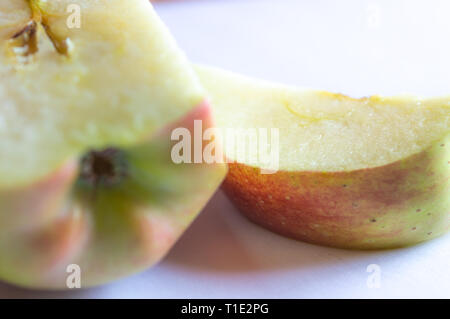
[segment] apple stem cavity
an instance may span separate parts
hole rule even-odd
[[[68,56],[71,48],[72,43],[69,38],[59,39],[51,29],[47,21],[43,20],[42,19],[41,23],[48,37],[52,43],[56,51],[60,54],[66,56]]]
[[[117,185],[127,177],[127,163],[124,152],[116,148],[109,147],[102,150],[92,150],[87,153],[81,158],[80,165],[81,170],[79,179],[84,184],[96,188],[100,186],[113,186]]]
[[[45,32],[45,33],[55,49],[60,55],[68,56],[72,48],[72,43],[69,38],[62,38],[57,36],[52,30],[46,16],[37,3],[33,0],[29,0],[29,4],[32,11],[32,15],[29,22],[19,31],[14,34],[10,40],[10,43],[13,53],[16,57],[18,62],[26,63],[30,62],[30,57],[31,57],[38,52],[38,29],[40,24]]]
[[[37,23],[34,21],[30,21],[25,27],[13,35],[10,41],[10,45],[12,49],[13,54],[16,56],[17,60],[23,62],[27,62],[30,56],[35,54],[38,50],[37,42]]]

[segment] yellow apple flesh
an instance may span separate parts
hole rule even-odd
[[[223,188],[239,210],[254,222],[283,235],[313,243],[337,247],[361,249],[391,248],[415,244],[439,236],[450,229],[450,97],[429,99],[407,96],[384,98],[377,96],[358,99],[316,90],[293,88],[252,79],[216,69],[198,66],[197,71],[202,82],[209,92],[217,119],[219,128],[245,129],[254,128],[279,128],[279,157],[278,170],[273,174],[263,174],[263,165],[224,145],[227,160],[231,162]],[[249,153],[252,146],[248,143],[243,151]]]

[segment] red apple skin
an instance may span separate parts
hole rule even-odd
[[[4,191],[0,191],[0,224],[3,228],[3,234],[13,232],[26,231],[45,224],[57,214],[57,210],[61,205],[67,195],[68,190],[75,180],[77,172],[77,161],[73,160],[69,160],[63,164],[54,172],[46,178],[29,185],[22,188]],[[13,219],[9,212],[15,212]],[[19,198],[21,200],[10,200]]]
[[[0,191],[0,220],[5,231],[0,232],[0,279],[19,286],[43,289],[67,289],[66,281],[68,277],[67,266],[74,264],[81,266],[81,288],[103,284],[145,269],[160,261],[197,215],[220,185],[227,171],[225,164],[174,164],[170,157],[170,149],[175,142],[170,140],[173,128],[184,127],[191,131],[193,138],[194,120],[202,120],[204,130],[213,125],[210,107],[205,101],[179,121],[127,150],[134,156],[134,161],[147,164],[146,158],[138,158],[150,148],[158,154],[154,158],[157,171],[165,170],[161,180],[168,183],[169,195],[160,195],[156,189],[155,197],[147,200],[146,195],[153,193],[131,188],[126,184],[119,190],[101,189],[94,196],[80,197],[75,194],[75,183],[79,172],[78,159],[69,159],[47,178],[20,189]],[[149,180],[149,183],[162,182]],[[172,188],[177,192],[172,194]]]
[[[282,235],[310,243],[342,248],[359,249],[370,249],[393,248],[415,244],[441,235],[450,229],[450,134],[443,139],[435,143],[427,150],[386,166],[343,172],[294,172],[280,171],[272,175],[262,175],[257,168],[238,163],[231,164],[223,188],[236,207],[253,222]]]

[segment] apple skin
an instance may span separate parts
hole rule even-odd
[[[203,120],[203,130],[213,125],[209,104],[204,102],[178,122],[163,129],[155,136],[151,136],[136,145],[124,149],[130,164],[131,177],[118,187],[101,187],[94,192],[76,186],[79,169],[79,157],[70,158],[45,179],[19,189],[0,191],[0,221],[2,229],[0,233],[0,279],[13,284],[30,288],[49,289],[67,289],[66,280],[70,274],[66,271],[68,265],[77,264],[81,270],[81,284],[83,288],[106,283],[118,278],[143,270],[160,261],[205,205],[222,182],[227,170],[225,164],[174,164],[170,157],[170,149],[175,142],[170,140],[172,129],[184,126],[193,133],[195,120]]]
[[[450,134],[426,150],[399,161],[384,166],[345,172],[294,172],[280,171],[271,175],[260,174],[259,168],[252,167],[239,163],[229,164],[229,172],[223,185],[224,190],[237,208],[253,222],[280,234],[306,242],[340,248],[361,249],[372,249],[393,248],[411,245],[442,235],[450,229]]]

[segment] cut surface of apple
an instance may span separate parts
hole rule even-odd
[[[435,141],[442,138],[450,129],[450,96],[436,99],[421,99],[410,96],[386,97],[373,96],[368,98],[354,99],[343,95],[317,90],[292,88],[245,77],[208,67],[198,66],[197,70],[205,88],[210,92],[216,114],[219,127],[242,128],[280,128],[280,170],[295,171],[347,171],[385,165],[421,151]]]
[[[0,176],[0,279],[22,286],[40,288],[70,288],[70,284],[81,283],[81,287],[102,284],[144,269],[161,259],[213,194],[224,176],[226,169],[222,164],[175,164],[171,158],[171,131],[177,127],[193,131],[195,120],[202,120],[205,129],[213,125],[210,109],[199,81],[169,32],[157,16],[147,0],[63,0],[55,1],[33,0],[1,0],[0,6]]]
[[[0,2],[0,82],[0,98],[2,102],[0,162],[1,185],[12,186],[45,176],[70,153],[76,153],[87,145],[94,146],[111,143],[126,145],[132,144],[178,118],[202,102],[204,94],[196,78],[183,55],[178,49],[174,40],[146,0],[74,1],[11,0]],[[11,163],[17,163],[22,169],[10,169]],[[68,46],[65,53],[58,48]],[[80,25],[76,26],[78,12]]]
[[[260,128],[279,130],[277,172],[273,174],[261,174],[262,164],[250,156],[251,144],[248,139],[245,148],[238,150],[229,148],[224,142],[225,155],[232,164],[223,187],[237,207],[253,221],[280,233],[303,240],[331,246],[355,248],[382,248],[409,245],[437,236],[448,230],[450,223],[450,190],[449,186],[450,168],[450,96],[426,99],[411,96],[354,98],[317,90],[293,88],[266,82],[203,66],[196,66],[197,73],[210,95],[219,128],[247,129]]]

